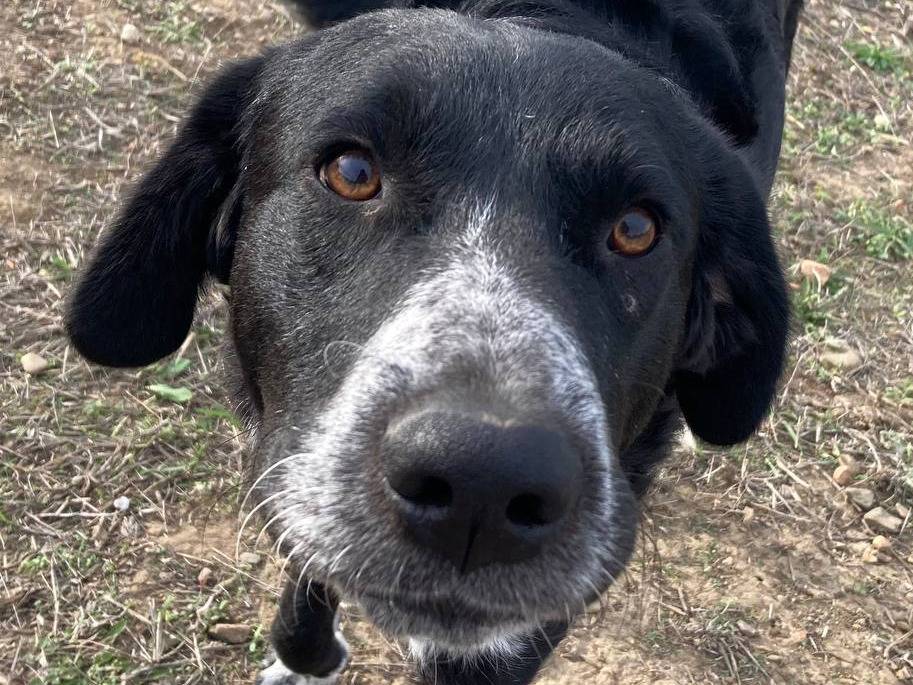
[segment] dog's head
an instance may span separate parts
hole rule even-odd
[[[168,151],[145,177],[83,271],[71,302],[67,326],[77,348],[91,360],[114,366],[145,365],[177,349],[189,330],[200,287],[208,274],[230,284],[231,331],[262,467],[257,490],[285,549],[302,573],[347,591],[384,629],[466,650],[578,608],[608,586],[632,550],[639,496],[669,434],[676,400],[695,434],[721,445],[743,440],[757,427],[769,405],[782,364],[787,314],[784,285],[769,235],[764,202],[744,161],[680,91],[597,44],[501,20],[483,21],[445,12],[415,10],[370,14],[225,69],[206,90]]]

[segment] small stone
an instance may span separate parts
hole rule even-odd
[[[244,565],[251,566],[256,566],[260,564],[261,558],[259,554],[248,552],[246,552],[239,555],[239,562]]]
[[[251,626],[246,624],[227,624],[221,623],[210,626],[208,630],[209,636],[216,640],[229,644],[237,645],[248,642],[252,634],[253,630]]]
[[[758,635],[758,631],[755,627],[743,620],[738,620],[736,623],[738,630],[743,634],[749,637],[754,637]]]
[[[879,506],[871,510],[864,515],[863,519],[867,525],[874,529],[890,533],[898,533],[902,527],[903,521],[889,512],[885,508]]]
[[[847,487],[845,491],[848,498],[851,501],[857,506],[864,511],[868,511],[874,507],[876,502],[875,494],[871,489],[858,487]]]
[[[892,545],[891,540],[882,535],[878,535],[873,538],[871,545],[875,550],[880,551],[887,551],[891,549]]]
[[[113,502],[113,507],[119,512],[123,513],[129,510],[130,506],[130,500],[127,496],[122,496],[117,498]]]
[[[39,375],[48,369],[49,365],[48,361],[40,355],[30,352],[23,355],[20,361],[25,372],[31,375]]]
[[[836,468],[832,477],[835,483],[841,486],[846,486],[853,482],[855,475],[857,475],[857,471],[849,466],[841,465]]]
[[[835,351],[822,353],[819,360],[826,365],[847,370],[852,370],[857,368],[862,365],[862,358],[858,351],[851,349],[843,351]]]
[[[875,564],[879,562],[879,555],[878,551],[871,546],[867,546],[863,552],[862,551],[861,559],[864,563],[871,564]]]
[[[829,280],[831,276],[831,269],[826,265],[810,259],[802,259],[799,264],[800,273],[809,281],[816,282],[819,288],[824,286]]]
[[[121,41],[127,44],[135,44],[141,41],[141,34],[139,29],[134,25],[130,23],[126,23],[122,28],[120,35]]]
[[[901,518],[905,519],[910,516],[911,512],[910,508],[901,503],[895,504],[895,509],[897,513]]]
[[[212,569],[208,567],[203,567],[198,574],[197,582],[200,587],[203,588],[211,586],[215,582],[214,573]]]

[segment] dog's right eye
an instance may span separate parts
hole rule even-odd
[[[607,241],[607,246],[611,251],[624,256],[633,257],[645,254],[655,245],[659,236],[658,221],[652,212],[640,207],[636,207],[627,211],[613,224],[611,233]]]
[[[320,166],[319,177],[326,187],[345,199],[353,201],[367,201],[377,196],[381,189],[381,175],[375,159],[369,151],[362,149],[352,149],[342,153]]]

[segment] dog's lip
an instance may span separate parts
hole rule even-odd
[[[450,616],[479,624],[492,625],[524,620],[519,611],[511,611],[502,606],[495,606],[472,602],[448,593],[422,594],[369,590],[356,593],[356,600],[362,604],[368,603],[392,608],[403,614],[422,616]]]

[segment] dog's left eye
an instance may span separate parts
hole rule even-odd
[[[342,153],[321,166],[319,175],[322,182],[331,190],[343,198],[354,201],[364,201],[369,200],[377,196],[381,189],[381,175],[376,161],[369,151],[361,149],[353,149]]]
[[[613,252],[626,256],[638,256],[646,253],[655,245],[659,235],[658,221],[654,215],[646,209],[638,207],[627,211],[614,222],[610,235],[607,240],[607,247]]]

